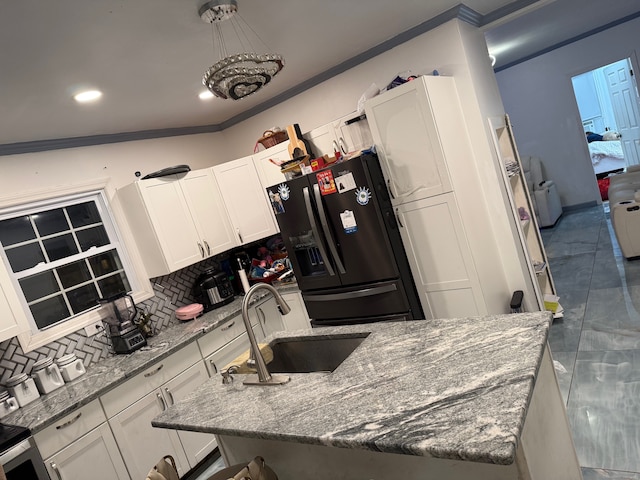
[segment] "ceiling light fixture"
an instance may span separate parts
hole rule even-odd
[[[85,103],[94,101],[98,99],[102,96],[102,92],[98,90],[87,90],[89,91],[84,91],[77,94],[73,97],[77,102],[81,103]]]
[[[208,100],[214,97],[213,93],[211,91],[207,90],[206,91],[202,91],[198,96],[201,100]]]
[[[253,29],[247,25],[238,13],[238,5],[236,0],[210,0],[200,7],[198,13],[202,20],[213,25],[213,43],[218,45],[219,60],[206,71],[203,78],[203,83],[215,96],[225,99],[230,98],[236,100],[243,98],[257,91],[269,83],[273,77],[281,71],[284,65],[284,60],[281,55],[270,53],[263,54],[253,53],[255,50],[246,32],[249,29],[261,43],[266,46]],[[241,48],[240,53],[228,54],[226,42],[220,24],[228,19],[233,32],[237,38]]]
[[[495,66],[496,62],[496,57],[494,55],[490,54],[489,53],[489,58],[491,62],[491,65],[492,67]]]

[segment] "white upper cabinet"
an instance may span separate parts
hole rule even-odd
[[[235,246],[235,237],[213,174],[210,170],[199,170],[187,173],[184,177],[173,175],[165,177],[137,181],[120,189],[118,194],[149,276],[154,277],[167,274],[190,265]]]
[[[290,155],[288,151],[289,141],[285,141],[277,145],[261,151],[253,155],[253,161],[261,183],[264,189],[281,183],[287,180],[278,166],[270,161],[271,159],[277,162],[283,162],[291,160]]]
[[[334,156],[335,152],[340,151],[339,141],[335,131],[333,123],[330,123],[316,128],[304,134],[304,138],[309,141],[313,154],[313,159],[324,155]]]
[[[333,122],[333,126],[340,150],[343,155],[352,152],[371,147],[373,145],[373,141],[366,115],[358,115],[356,111]]]
[[[430,97],[440,94],[437,83],[431,84],[426,89],[423,83],[424,76],[409,82],[370,100],[365,105],[367,117],[371,131],[394,204],[400,204],[452,191],[452,187],[436,122],[433,116]],[[444,120],[439,118],[438,123]]]
[[[233,226],[234,231],[239,243],[244,244],[258,240],[274,234],[278,232],[267,197],[266,192],[262,185],[253,161],[253,156],[249,156],[212,167],[219,186]]]
[[[29,326],[27,318],[20,302],[16,294],[10,278],[1,259],[0,261],[0,341],[6,340],[29,330]]]
[[[219,188],[212,170],[205,169],[189,172],[180,182],[195,225],[203,244],[207,257],[230,249],[237,245],[230,220]]]

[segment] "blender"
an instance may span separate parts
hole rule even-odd
[[[134,351],[147,344],[146,340],[135,323],[136,318],[139,312],[135,305],[131,296],[125,293],[121,293],[108,298],[99,300],[105,312],[103,319],[104,324],[111,341],[112,348],[115,353],[126,354]]]

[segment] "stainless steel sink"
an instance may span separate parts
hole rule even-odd
[[[323,337],[300,337],[293,339],[276,339],[270,343],[273,354],[273,360],[267,364],[270,373],[290,373],[333,372],[366,338],[369,333]]]

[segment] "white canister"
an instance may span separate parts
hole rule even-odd
[[[0,391],[0,419],[19,408],[19,406],[15,398],[9,394],[9,392],[5,390]]]
[[[60,357],[57,361],[57,364],[61,372],[63,379],[67,382],[72,381],[87,372],[82,361],[76,357],[77,356],[73,353]]]
[[[32,374],[36,384],[41,394],[47,394],[56,389],[64,385],[64,381],[57,365],[53,363],[53,359],[50,357],[45,357],[44,359],[40,360],[33,365]]]
[[[26,373],[20,373],[8,379],[5,384],[9,392],[17,401],[19,406],[23,407],[29,403],[39,398],[40,395],[33,379],[28,377]]]

